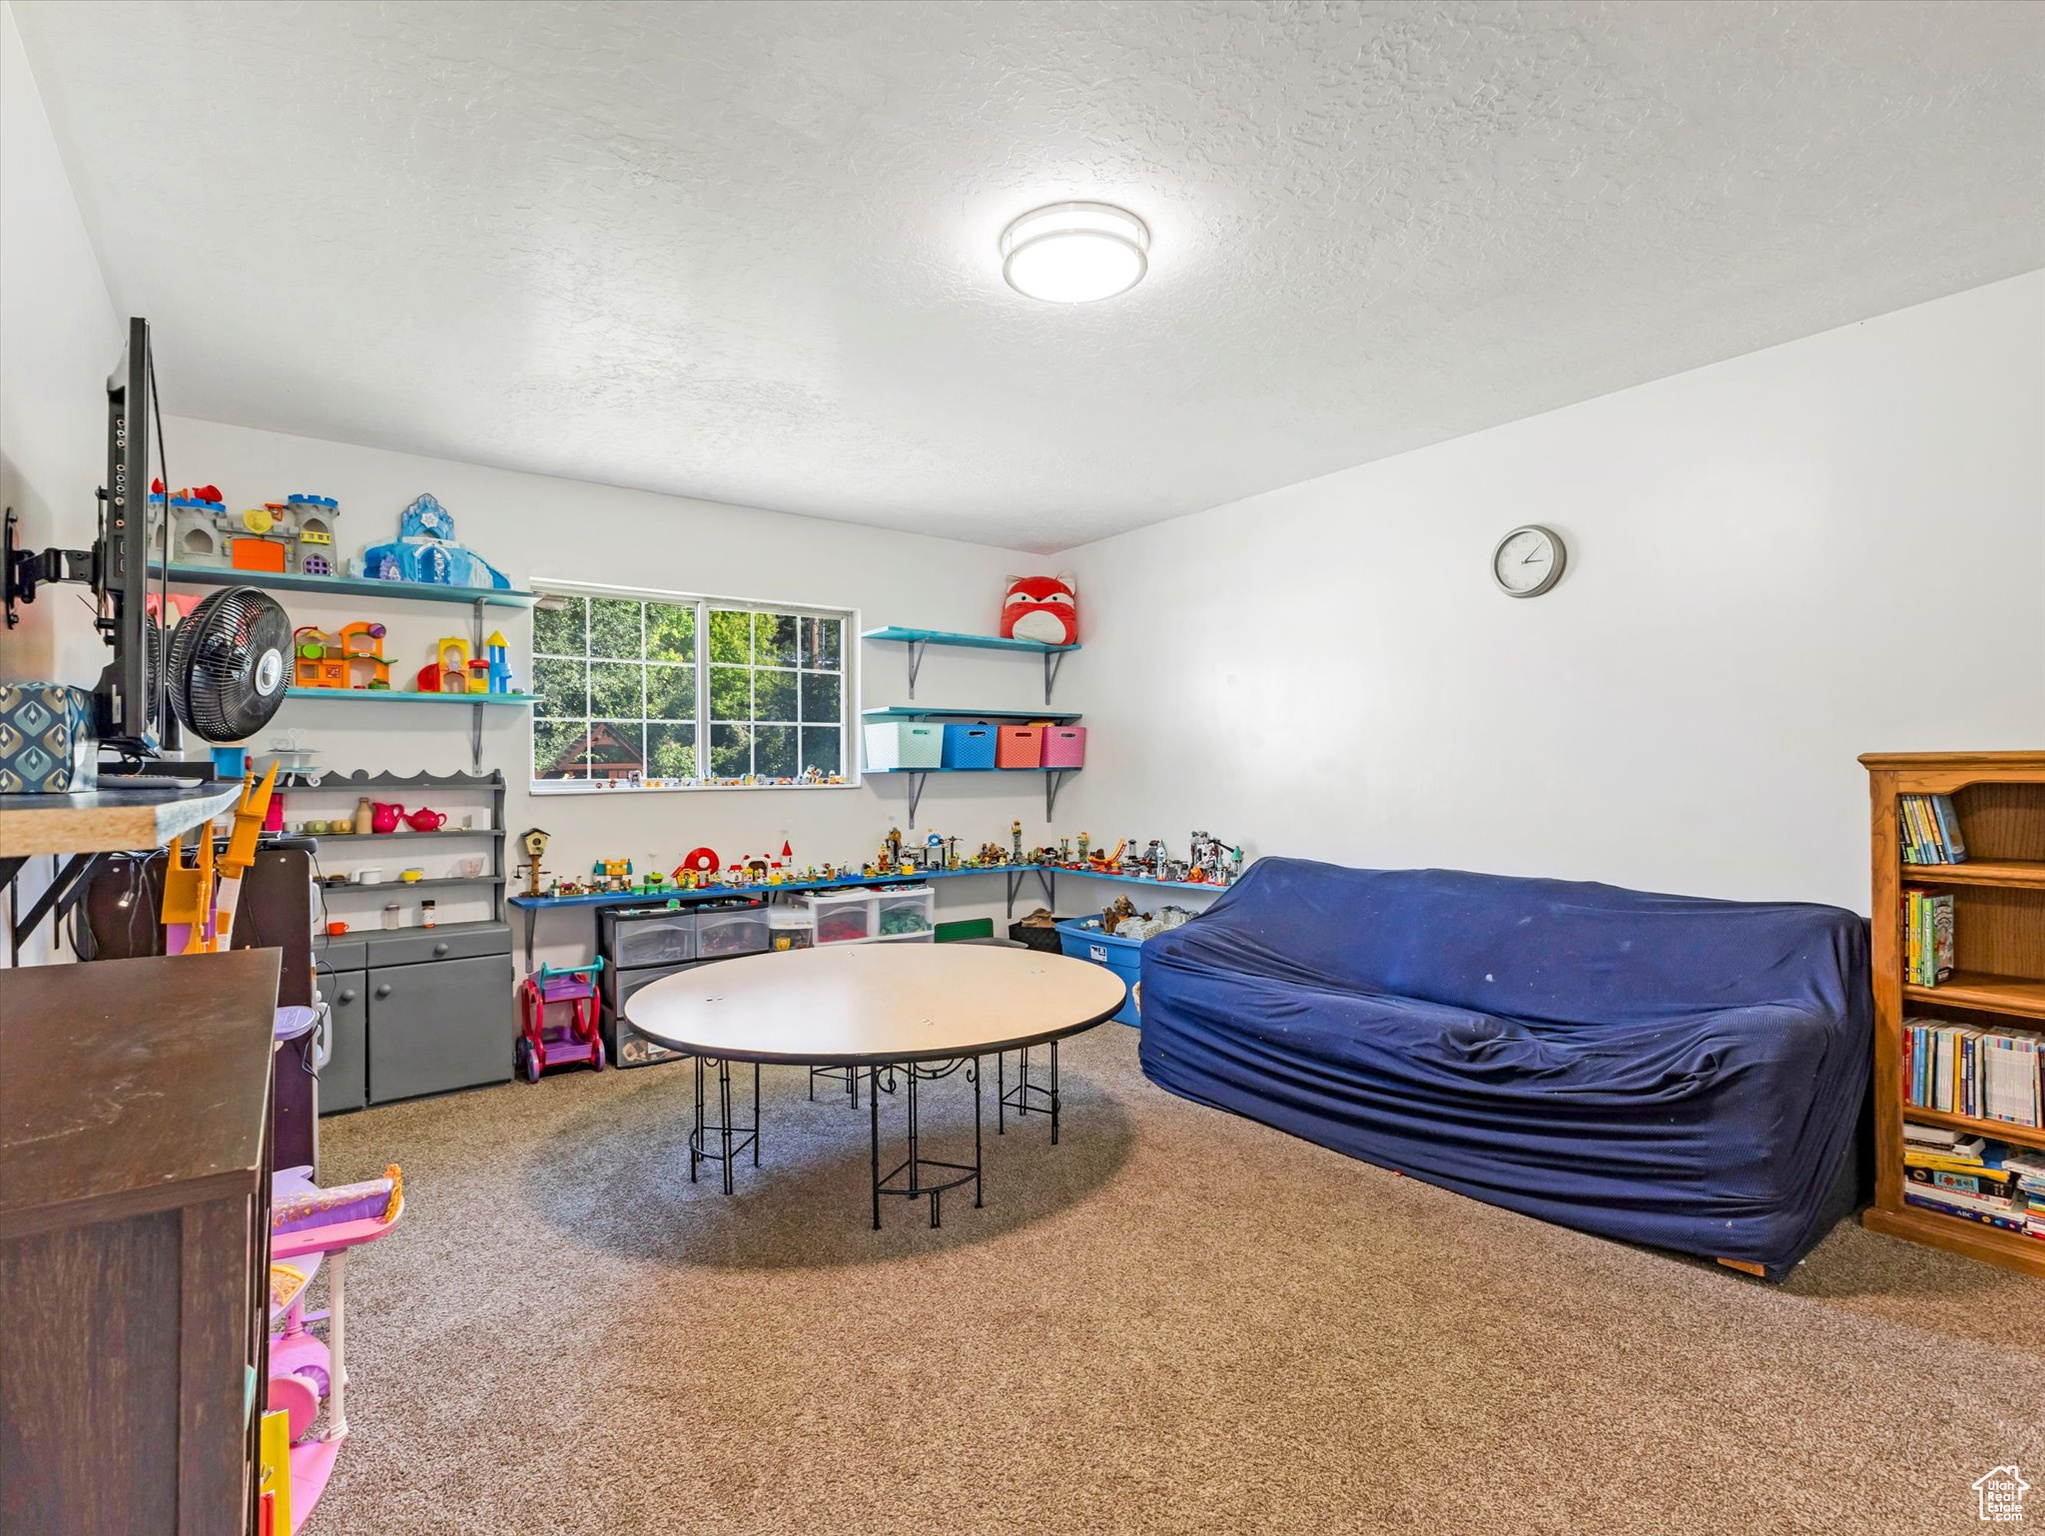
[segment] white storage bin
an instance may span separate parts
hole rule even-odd
[[[774,951],[780,952],[813,947],[816,941],[815,915],[804,905],[784,902],[771,906],[768,911],[771,946]]]
[[[934,934],[934,891],[929,886],[905,890],[882,890],[875,898],[874,936],[879,939],[903,938]]]
[[[944,731],[941,723],[914,721],[882,721],[866,723],[865,730],[867,768],[872,771],[912,768],[938,768],[942,763]]]
[[[696,920],[697,955],[700,959],[711,960],[768,951],[772,939],[764,904],[739,909],[705,910],[698,912]]]
[[[866,942],[874,935],[874,892],[867,890],[849,890],[841,892],[821,892],[808,895],[806,904],[814,922],[816,947],[826,947],[836,944]]]

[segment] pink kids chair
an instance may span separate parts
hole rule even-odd
[[[322,1494],[348,1431],[344,1403],[344,1271],[347,1250],[387,1234],[403,1216],[402,1172],[393,1164],[382,1178],[324,1189],[312,1183],[309,1166],[280,1170],[273,1178],[270,1283],[271,1322],[267,1391],[268,1408],[285,1413],[291,1442],[292,1531],[298,1531]],[[329,1263],[327,1312],[305,1312],[305,1292],[324,1259]],[[313,1433],[323,1400],[329,1408],[325,1432]],[[325,1341],[306,1326],[325,1319]]]

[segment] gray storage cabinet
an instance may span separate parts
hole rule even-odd
[[[367,983],[364,971],[353,970],[321,978],[321,990],[329,1005],[328,1059],[318,1072],[319,1090],[318,1107],[322,1114],[359,1109],[367,1104]]]
[[[477,922],[443,928],[402,930],[366,936],[368,1099],[374,1104],[454,1089],[509,1081],[513,1070],[513,1044],[516,1033],[509,925]]]
[[[320,1110],[328,1113],[452,1090],[510,1081],[516,1032],[510,926],[500,921],[352,934],[331,940],[321,956],[320,990],[331,1007],[331,1055],[320,1073]]]

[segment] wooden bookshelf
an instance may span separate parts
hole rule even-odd
[[[1941,1018],[1978,1027],[2038,1028],[2045,1015],[2045,751],[2018,752],[1870,754],[1859,759],[1870,775],[1873,993],[1875,1012],[1876,1192],[1862,1219],[1867,1228],[2045,1278],[2045,1241],[1905,1203],[1903,1120],[1967,1131],[2010,1143],[2045,1148],[2045,1130],[1907,1106],[1903,1042],[1904,1016]],[[1903,890],[1911,886],[1934,887],[1954,895],[1955,974],[1938,987],[1919,987],[1904,980]],[[1969,857],[1961,864],[1907,865],[1901,861],[1898,798],[1916,794],[1952,796]]]

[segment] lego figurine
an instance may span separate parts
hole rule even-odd
[[[1020,819],[1012,821],[1011,831],[1013,862],[1020,865],[1023,861],[1022,852],[1022,838]]]
[[[1089,835],[1084,831],[1077,835],[1076,845],[1079,864],[1084,865],[1089,861],[1089,853],[1091,840]]]

